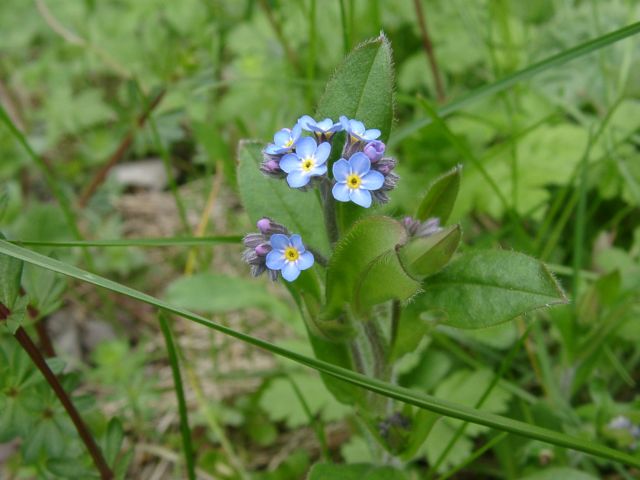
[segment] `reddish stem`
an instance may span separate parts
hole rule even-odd
[[[62,404],[74,425],[91,456],[103,480],[110,480],[115,477],[106,462],[99,447],[76,409],[67,393],[63,389],[58,379],[48,366],[44,358],[24,328],[20,327],[16,330],[14,335],[17,340],[47,381]],[[6,320],[11,314],[10,310],[0,302],[0,322]]]

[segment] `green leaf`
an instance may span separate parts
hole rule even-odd
[[[440,311],[444,313],[441,323],[459,328],[482,328],[505,322],[534,309],[568,302],[565,294],[545,265],[533,258],[520,253],[502,250],[480,250],[463,254],[452,262],[441,272],[425,280],[424,291],[419,300],[429,311]]]
[[[17,298],[13,305],[9,315],[4,323],[9,332],[13,335],[23,324],[25,319],[27,315],[27,310],[29,299],[27,296],[23,296]]]
[[[104,455],[107,462],[110,466],[115,465],[115,462],[121,449],[124,436],[124,432],[122,424],[118,417],[113,417],[108,424],[106,433],[103,441],[104,443]]]
[[[309,480],[360,480],[364,479],[369,480],[406,480],[408,477],[402,471],[386,466],[382,467],[369,464],[359,464],[339,465],[323,463],[319,464],[315,464],[311,469],[307,478]]]
[[[327,303],[322,316],[326,319],[332,319],[340,315],[344,307],[348,304],[359,310],[392,298],[407,299],[417,291],[419,284],[408,276],[399,263],[395,248],[406,242],[407,235],[403,226],[391,218],[371,216],[360,221],[337,243],[327,271]]]
[[[329,253],[329,245],[324,224],[322,209],[318,197],[312,192],[303,192],[289,187],[285,180],[279,180],[267,177],[258,170],[262,159],[262,144],[244,141],[239,146],[238,182],[243,204],[253,222],[263,217],[270,217],[275,221],[284,225],[293,233],[301,235],[303,242],[308,246],[316,249],[325,255]]]
[[[382,130],[381,140],[386,141],[390,133],[393,117],[393,70],[391,45],[383,33],[380,36],[365,42],[356,47],[346,58],[336,71],[333,77],[328,83],[324,94],[319,103],[317,111],[317,118],[331,118],[336,120],[342,115],[361,121],[369,128],[376,128]]]
[[[636,467],[640,467],[640,460],[629,454],[581,438],[506,417],[481,411],[408,389],[337,366],[300,354],[230,328],[159,299],[121,284],[83,270],[79,268],[22,248],[0,239],[0,253],[10,256],[138,300],[188,319],[226,335],[324,373],[333,377],[387,397],[443,415],[482,425],[586,453]]]
[[[324,422],[329,422],[341,420],[352,412],[351,408],[338,402],[328,391],[319,376],[303,373],[289,375],[290,379],[282,378],[277,378],[271,381],[264,390],[260,399],[260,405],[272,421],[283,422],[290,428],[297,428],[308,424],[310,420],[302,404],[296,395],[291,383],[292,380],[298,386],[311,414],[315,417],[319,416]]]
[[[62,296],[66,287],[66,283],[64,279],[52,272],[44,272],[36,267],[31,265],[26,265],[24,269],[23,281],[25,290],[30,298],[31,303],[37,310],[42,318],[56,311],[60,306],[62,302]]]
[[[291,310],[287,305],[265,289],[262,283],[248,279],[232,277],[224,275],[211,273],[201,273],[194,275],[180,278],[172,282],[167,288],[165,296],[171,303],[186,308],[211,314],[222,313],[250,308],[258,308],[266,310],[274,314],[287,318],[291,317]]]
[[[427,237],[419,237],[412,239],[409,243],[398,250],[398,254],[401,261],[407,272],[415,278],[421,279],[425,277],[436,273],[446,266],[457,249],[461,239],[461,230],[459,225],[454,225]]]
[[[459,190],[462,165],[458,165],[451,170],[435,180],[428,189],[416,212],[416,216],[419,220],[424,221],[432,217],[436,217],[440,219],[441,224],[446,224],[455,203]]]

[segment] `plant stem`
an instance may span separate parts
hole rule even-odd
[[[165,312],[161,311],[158,317],[160,325],[164,338],[169,361],[171,366],[174,383],[174,389],[176,394],[178,405],[180,420],[180,427],[188,477],[191,480],[196,480],[194,453],[191,441],[191,431],[189,425],[188,414],[180,370],[178,358],[176,351],[174,338]]]
[[[16,339],[31,359],[34,364],[42,374],[62,404],[73,423],[95,464],[100,474],[101,479],[108,480],[115,478],[113,474],[93,437],[76,409],[67,393],[63,389],[58,379],[51,370],[40,352],[26,331],[23,327],[19,327],[16,331],[14,335]],[[5,305],[0,304],[0,322],[6,320],[9,316],[11,312]]]
[[[420,28],[423,46],[428,60],[435,86],[438,102],[442,103],[445,99],[445,93],[440,71],[437,62],[434,51],[433,46],[427,27],[424,12],[421,4],[421,0],[414,0],[414,5],[418,22]]]
[[[294,50],[292,49],[285,36],[281,26],[276,19],[270,6],[267,0],[260,0],[260,3],[274,32],[286,55],[288,60],[296,72],[301,77],[305,76]]]
[[[345,57],[349,52],[351,43],[350,36],[347,19],[347,15],[346,8],[344,0],[340,0],[340,10],[342,27],[343,35],[343,41],[344,51]]]
[[[321,184],[323,205],[323,209],[325,225],[330,243],[332,246],[338,241],[339,235],[336,217],[335,201],[331,193],[331,185],[329,181],[325,179]]]

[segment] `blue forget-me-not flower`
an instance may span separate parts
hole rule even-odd
[[[298,141],[295,153],[289,153],[282,157],[279,166],[283,171],[287,173],[287,182],[291,188],[299,188],[307,185],[312,177],[324,175],[327,171],[326,162],[329,156],[331,150],[331,146],[328,142],[324,142],[318,145],[314,139],[310,137],[305,137]]]
[[[277,132],[274,136],[274,142],[268,145],[265,149],[265,153],[272,155],[279,155],[290,152],[293,150],[301,136],[302,129],[300,125],[296,123],[292,129],[284,128]]]
[[[332,119],[326,118],[320,121],[317,121],[309,115],[304,115],[298,119],[298,123],[302,128],[302,129],[313,133],[319,141],[326,141],[330,140],[334,133],[342,131],[344,127],[341,122],[334,123]]]
[[[349,119],[345,116],[341,116],[340,121],[344,130],[348,133],[350,141],[371,141],[376,139],[381,136],[381,131],[378,129],[366,129],[364,123],[354,119]]]
[[[363,152],[357,152],[347,160],[342,158],[333,164],[333,175],[336,182],[332,190],[333,197],[337,200],[343,202],[351,201],[365,208],[371,207],[372,199],[371,191],[379,190],[383,185],[385,180],[384,174],[371,169],[371,161]]]
[[[314,257],[312,253],[306,249],[300,236],[296,234],[289,236],[282,234],[275,234],[271,236],[270,241],[272,250],[266,256],[266,267],[273,271],[281,271],[283,278],[290,282],[295,280],[299,276],[301,271],[310,268],[314,263]]]

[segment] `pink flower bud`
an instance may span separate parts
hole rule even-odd
[[[266,256],[272,249],[272,247],[267,243],[262,243],[255,248],[255,253],[259,256]]]
[[[271,227],[271,220],[268,218],[262,218],[256,224],[258,229],[264,234],[268,232]]]
[[[365,153],[372,163],[374,163],[380,160],[384,154],[386,147],[384,143],[377,140],[373,140],[367,144],[364,148],[363,153]]]

